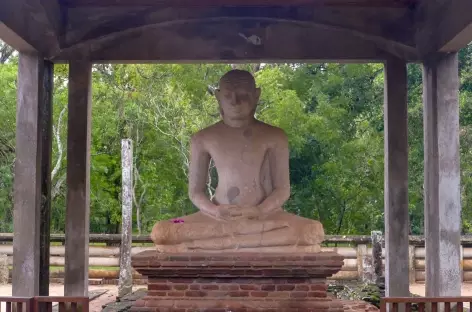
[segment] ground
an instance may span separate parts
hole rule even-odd
[[[114,302],[117,294],[117,286],[111,285],[101,285],[97,286],[90,286],[90,291],[97,290],[107,290],[106,293],[91,301],[90,308],[90,312],[97,312],[101,311],[103,305],[108,304],[106,303]],[[410,292],[421,296],[425,295],[425,284],[410,284]],[[59,284],[52,284],[50,287],[50,295],[63,296],[63,285]],[[472,283],[464,283],[462,286],[462,296],[472,296]],[[7,285],[0,285],[0,296],[11,296],[11,290],[12,292],[11,284]],[[143,285],[138,285],[133,288],[134,291],[138,289],[143,288]],[[0,311],[2,310],[0,307]]]
[[[114,302],[118,293],[118,287],[114,285],[102,285],[92,286],[88,286],[90,291],[99,290],[106,290],[106,293],[92,300],[90,306],[90,312],[97,312],[102,310],[102,306],[110,302]],[[50,296],[63,296],[64,285],[60,284],[50,284]],[[0,285],[0,296],[11,296],[12,292],[12,284],[6,285]],[[132,288],[135,290],[145,287],[147,287],[143,285],[138,285]],[[1,306],[0,311],[5,311],[3,306]]]

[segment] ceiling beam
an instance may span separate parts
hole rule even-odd
[[[53,61],[60,62],[70,59],[86,59],[93,62],[144,63],[150,62],[173,63],[204,62],[241,62],[245,61],[288,62],[331,61],[354,61],[359,62],[382,61],[393,55],[406,60],[415,61],[417,58],[414,49],[390,49],[390,45],[377,42],[356,36],[342,30],[280,22],[269,20],[241,18],[237,19],[211,20],[179,24],[173,24],[162,27],[151,26],[144,28],[138,28],[97,39],[90,42],[82,42],[63,50]]]
[[[424,57],[439,52],[454,52],[459,50],[464,47],[472,41],[472,1],[468,0],[454,0],[450,1],[444,0],[423,0],[417,9],[416,18],[417,27],[416,34],[416,42],[419,53]]]
[[[0,29],[0,38],[9,44],[14,48],[21,52],[29,52],[33,49],[47,57],[57,54],[60,48],[59,39],[62,29],[63,23],[61,9],[57,0],[2,0],[0,6],[0,21],[3,25]]]
[[[81,43],[90,42],[134,31],[141,32],[148,28],[165,27],[171,25],[217,21],[224,27],[224,22],[232,20],[258,20],[262,22],[273,21],[278,23],[297,24],[306,28],[316,27],[331,30],[341,31],[358,38],[377,42],[381,45],[387,45],[394,49],[414,49],[413,24],[410,10],[400,9],[374,9],[354,8],[350,9],[287,7],[273,6],[271,7],[205,8],[188,9],[128,9],[80,8],[68,10],[68,30],[64,42],[64,47],[69,47]]]
[[[414,4],[418,0],[64,0],[65,5],[69,7],[121,7],[125,6],[134,7],[142,6],[161,7],[189,7],[228,6],[236,6],[243,5],[248,6],[295,5],[329,6],[370,7],[408,7]]]

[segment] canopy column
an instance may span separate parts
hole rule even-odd
[[[39,54],[32,52],[30,53],[20,53],[18,68],[17,110],[16,119],[16,151],[14,193],[14,212],[13,269],[12,276],[13,296],[25,296],[48,295],[49,283],[49,238],[50,216],[51,192],[50,183],[52,123],[53,64],[43,59]]]
[[[67,159],[67,196],[66,219],[65,262],[65,271],[64,292],[66,296],[88,296],[88,273],[90,198],[90,153],[91,131],[91,63],[84,61],[70,61],[69,66],[69,85]]]
[[[385,270],[386,296],[409,296],[409,225],[408,202],[408,136],[407,113],[407,66],[405,61],[395,58],[387,60],[385,65],[384,108],[384,128],[385,160],[384,189],[385,233],[386,263]]]
[[[425,205],[424,209],[425,221],[426,253],[426,296],[459,296],[461,292],[460,243],[461,215],[459,145],[459,106],[458,99],[459,87],[458,56],[456,52],[437,56],[424,62],[423,71],[424,130],[424,139]]]

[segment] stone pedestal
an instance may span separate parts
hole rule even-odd
[[[203,254],[191,253],[165,254],[154,251],[145,251],[133,257],[132,264],[137,271],[148,278],[148,295],[135,303],[131,311],[172,311],[176,312],[205,311],[286,311],[314,311],[339,312],[343,311],[342,303],[328,297],[326,279],[339,271],[343,264],[343,257],[333,252],[276,254],[262,253],[243,253]]]

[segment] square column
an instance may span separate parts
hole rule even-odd
[[[44,60],[41,56],[35,53],[20,53],[18,68],[18,79],[16,125],[16,151],[14,193],[14,214],[13,269],[12,276],[13,296],[28,296],[47,295],[49,287],[49,236],[51,193],[50,182],[52,123],[53,64]]]
[[[384,199],[385,223],[385,255],[386,261],[385,272],[386,296],[409,296],[409,225],[408,202],[408,140],[407,105],[407,66],[405,61],[396,58],[388,59],[385,65],[384,108],[384,138],[385,150]]]
[[[424,62],[423,73],[424,129],[424,141],[425,205],[424,209],[426,246],[426,296],[438,297],[443,296],[461,296],[460,243],[461,215],[459,144],[459,88],[458,57],[456,52],[451,54],[439,55],[435,58]]]
[[[90,199],[90,154],[91,132],[91,79],[92,67],[91,63],[83,61],[70,61],[69,66],[69,92],[68,115],[67,156],[67,189],[66,224],[65,253],[65,271],[64,292],[66,296],[88,296],[88,274]]]

